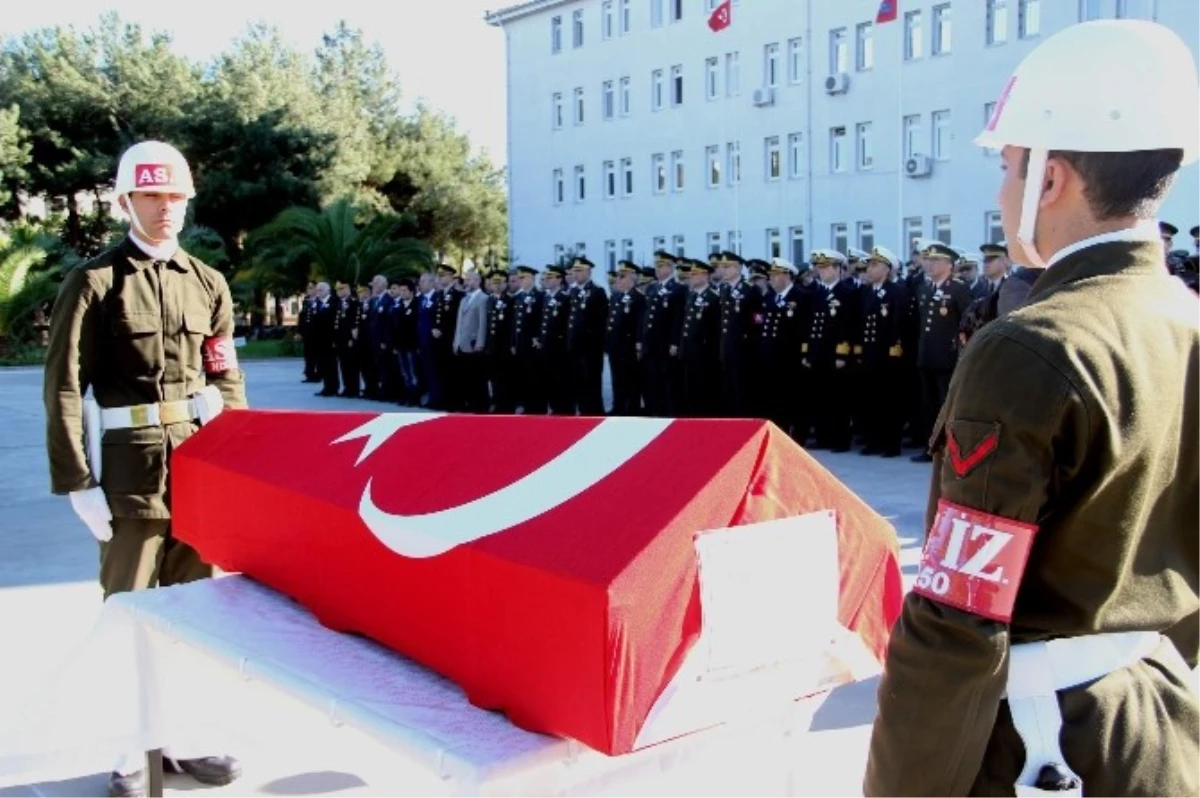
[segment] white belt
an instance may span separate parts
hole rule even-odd
[[[1158,632],[1128,632],[1091,635],[1015,645],[1011,647],[1006,694],[1015,729],[1021,738],[1026,752],[1025,765],[1015,784],[1017,796],[1035,795],[1082,796],[1082,780],[1067,765],[1060,743],[1062,720],[1057,693],[1088,682],[1136,663],[1156,649],[1162,638]],[[1061,775],[1074,782],[1073,788],[1049,789],[1036,786],[1046,766],[1054,766]]]
[[[101,421],[104,430],[159,426],[189,421],[200,418],[199,406],[195,399],[179,400],[114,408],[101,408]]]

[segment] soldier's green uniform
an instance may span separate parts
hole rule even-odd
[[[1195,664],[1196,644],[1200,419],[1197,368],[1200,346],[1195,297],[1162,269],[1162,253],[1151,236],[1093,244],[1066,256],[1039,277],[1026,306],[983,327],[960,360],[934,434],[934,474],[927,528],[939,530],[937,504],[948,501],[985,529],[931,555],[932,531],[917,580],[890,641],[865,785],[867,795],[1011,795],[1026,756],[1005,696],[1015,645],[1034,641],[1123,632],[1167,632],[1146,655],[1093,681],[1060,691],[1062,752],[1090,795],[1196,795],[1200,791],[1199,712],[1189,672],[1176,646]],[[999,540],[994,528],[1009,530],[1008,549],[1029,541],[1024,567],[1001,548],[982,556],[980,544]],[[984,598],[990,590],[1011,596],[1010,621]]]
[[[44,390],[52,492],[59,495],[96,487],[84,450],[83,399],[89,387],[101,408],[121,408],[185,400],[209,384],[218,386],[226,407],[246,407],[242,373],[236,368],[206,377],[201,348],[208,338],[233,338],[232,298],[223,275],[180,250],[167,262],[154,261],[127,238],[120,245],[68,272],[55,303],[46,358]],[[169,424],[106,430],[103,439],[101,484],[112,512],[112,540],[101,544],[100,581],[106,597],[117,592],[185,582],[210,576],[213,570],[191,548],[170,536],[169,464],[172,451],[199,428],[193,419],[182,419]]]

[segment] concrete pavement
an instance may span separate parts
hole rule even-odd
[[[0,718],[17,704],[23,685],[70,653],[92,627],[101,605],[96,581],[97,555],[95,542],[71,510],[67,499],[49,494],[40,368],[0,369],[0,417],[6,420],[0,446],[0,640],[7,655],[0,658]],[[420,786],[389,784],[378,746],[343,729],[333,741],[320,729],[321,721],[279,701],[269,710],[279,736],[269,739],[238,739],[238,753],[248,765],[244,778],[228,788],[204,791],[189,779],[168,780],[168,791],[249,795],[312,794],[369,795],[421,791]],[[906,584],[911,583],[919,550],[930,467],[910,463],[906,458],[884,459],[813,452],[823,464],[895,525],[901,539]],[[247,363],[247,393],[254,408],[386,411],[400,408],[370,401],[315,397],[316,385],[301,383],[301,363],[295,359]],[[63,781],[0,790],[0,796],[53,795],[104,795],[105,774],[92,774]],[[853,694],[857,713],[871,712],[873,693],[862,689]]]

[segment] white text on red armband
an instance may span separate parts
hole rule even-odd
[[[202,356],[205,373],[212,375],[220,374],[238,368],[238,364],[235,344],[232,337],[207,337],[202,344]]]
[[[941,499],[934,522],[926,541],[913,591],[932,600],[997,621],[1009,623],[1037,526],[986,513]]]

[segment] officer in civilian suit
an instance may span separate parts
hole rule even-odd
[[[762,378],[762,407],[765,416],[783,431],[795,439],[801,404],[802,370],[800,366],[805,298],[801,288],[794,282],[800,270],[791,263],[781,258],[773,258],[768,267],[770,294],[763,299],[763,327],[760,339],[758,360]]]
[[[316,289],[314,313],[312,325],[312,338],[323,386],[315,395],[320,396],[336,396],[339,389],[339,379],[335,343],[335,321],[337,313],[336,301],[332,298],[329,283],[319,282]]]
[[[763,297],[761,291],[743,278],[744,261],[736,252],[726,251],[712,256],[724,277],[720,290],[721,328],[719,352],[720,380],[722,391],[722,414],[729,417],[751,417],[757,412],[758,402],[754,392],[754,378],[759,335],[761,331]]]
[[[372,280],[372,294],[368,309],[367,329],[370,355],[364,360],[362,369],[365,387],[364,393],[367,398],[381,398],[387,373],[387,362],[391,357],[390,339],[388,329],[387,314],[393,300],[388,291],[388,280],[382,275],[376,275]]]
[[[548,407],[552,415],[574,415],[575,404],[571,391],[571,374],[567,348],[567,332],[571,306],[571,296],[563,286],[567,273],[566,267],[552,263],[543,270],[541,324],[535,346],[539,353],[541,374],[543,375]]]
[[[458,311],[465,292],[454,284],[458,273],[453,266],[444,263],[437,266],[438,289],[435,302],[434,327],[432,333],[434,344],[435,364],[442,390],[442,401],[437,405],[430,404],[435,409],[443,409],[460,406],[464,399],[461,388],[457,383],[453,354],[453,347],[458,317]]]
[[[523,409],[524,414],[546,414],[546,405],[544,382],[539,350],[535,347],[541,328],[543,303],[542,292],[535,287],[536,268],[526,265],[517,265],[518,288],[513,297],[513,338],[512,345],[514,402]]]
[[[337,286],[336,314],[334,321],[334,340],[337,360],[341,375],[342,383],[341,397],[356,398],[359,394],[359,363],[357,346],[361,316],[361,302],[352,295],[349,284],[338,281]]]
[[[679,348],[684,372],[683,394],[685,415],[692,417],[715,417],[719,415],[721,396],[719,354],[721,339],[721,302],[719,294],[710,284],[710,277],[715,268],[712,263],[691,258],[689,279],[690,287],[681,328]]]
[[[611,415],[626,416],[641,414],[639,383],[640,379],[637,346],[647,299],[635,288],[640,271],[638,266],[623,259],[617,266],[613,294],[610,300],[606,331],[606,351],[609,359],[613,400]]]
[[[368,376],[368,359],[372,357],[370,346],[368,328],[371,294],[370,287],[366,285],[358,285],[355,301],[358,305],[358,320],[354,349],[360,385],[365,387],[360,388],[360,392],[371,386]]]
[[[665,251],[660,250],[654,253],[657,281],[646,289],[646,304],[639,346],[643,373],[646,414],[658,417],[673,417],[679,415],[679,397],[680,391],[677,352],[672,353],[672,347],[677,345],[675,333],[681,320],[688,291],[675,277],[676,257]]]
[[[839,271],[846,258],[839,251],[821,248],[812,253],[811,262],[819,274],[808,299],[801,352],[806,382],[817,389],[808,392],[807,411],[800,434],[807,435],[808,425],[812,424],[816,438],[816,448],[827,448],[836,452],[848,451],[851,444],[849,386],[852,349],[857,337],[856,325],[861,308],[858,291],[853,284],[839,279]]]
[[[491,272],[488,281],[489,295],[487,299],[487,332],[484,350],[488,381],[491,387],[491,411],[500,414],[511,414],[515,412],[515,402],[512,388],[513,368],[514,303],[508,292],[509,275],[506,269],[497,268]]]
[[[438,371],[435,346],[437,342],[433,335],[437,309],[438,295],[433,274],[425,273],[418,278],[417,295],[414,301],[417,309],[416,334],[417,338],[417,369],[419,390],[427,394],[425,401],[427,407],[440,407],[443,402],[442,374]]]
[[[859,387],[865,403],[862,429],[865,446],[861,454],[894,457],[900,454],[904,406],[897,400],[901,388],[903,348],[903,317],[907,302],[903,285],[890,279],[893,270],[899,267],[899,259],[885,247],[875,246],[867,256],[867,282],[863,287],[862,331],[860,336],[862,349]]]
[[[578,414],[586,416],[603,416],[602,381],[604,358],[605,329],[609,305],[607,293],[592,281],[593,263],[585,257],[577,257],[571,266],[576,278],[576,287],[572,295],[567,332],[567,347],[571,371],[572,394]]]

